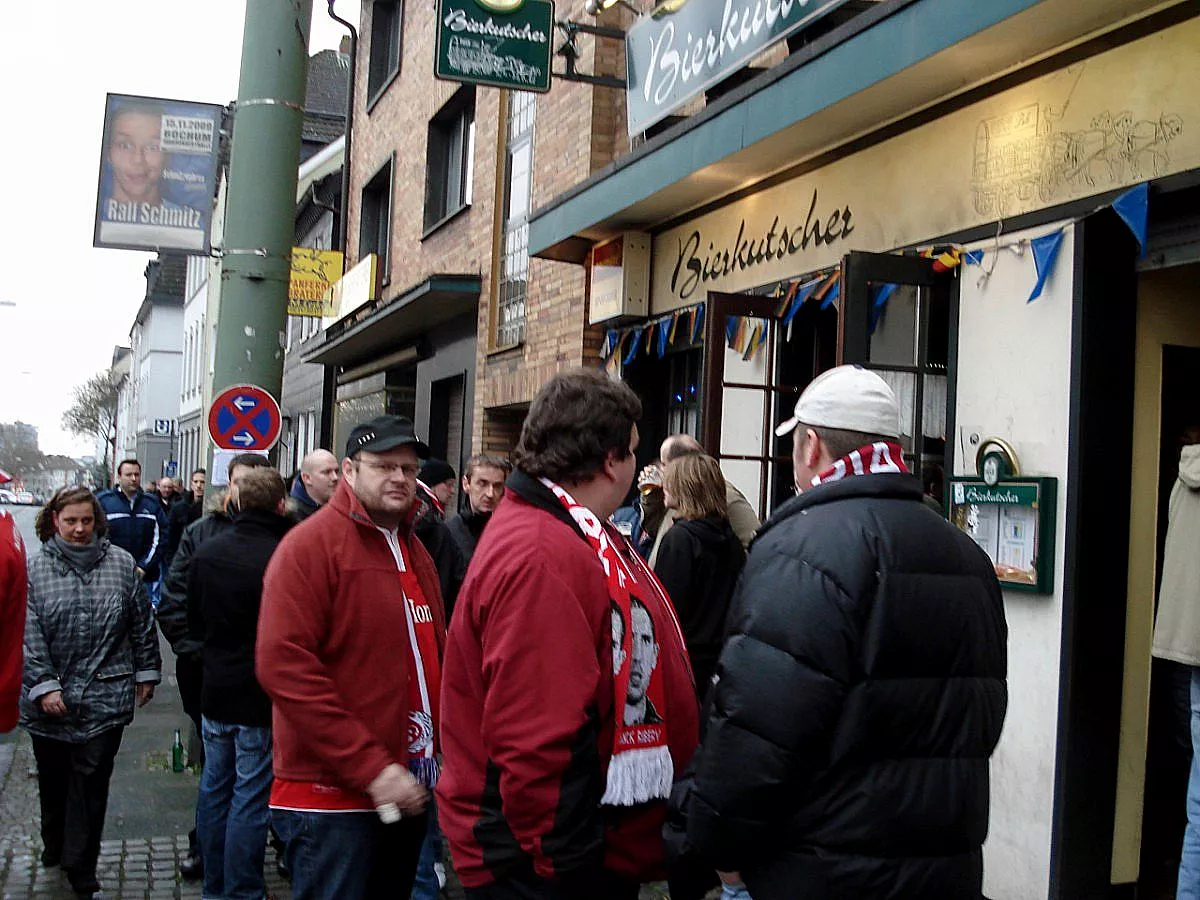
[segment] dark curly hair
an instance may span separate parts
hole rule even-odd
[[[44,543],[51,539],[56,532],[54,521],[54,515],[60,512],[67,506],[80,503],[91,503],[95,519],[94,533],[97,538],[104,536],[107,532],[107,522],[104,512],[95,495],[89,488],[81,486],[69,486],[58,490],[38,513],[35,522],[36,535]]]
[[[599,369],[575,369],[558,373],[543,386],[534,399],[525,420],[516,452],[517,465],[532,477],[544,477],[559,483],[574,483],[585,481],[601,469],[610,453],[620,460],[628,458],[633,426],[642,415],[642,404],[637,395],[623,382],[613,380]]]

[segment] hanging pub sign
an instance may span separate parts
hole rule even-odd
[[[640,18],[626,34],[628,134],[635,135],[653,125],[692,97],[728,76],[764,49],[841,6],[847,0],[726,0],[720,3],[698,0],[679,4],[670,0],[659,7],[675,7],[675,11],[663,11]]]
[[[435,50],[435,76],[440,79],[544,93],[550,89],[554,8],[553,0],[438,0],[437,40]]]

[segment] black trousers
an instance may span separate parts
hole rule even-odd
[[[196,654],[186,654],[176,657],[176,676],[182,704],[185,713],[195,725],[198,734],[202,734],[201,715],[201,702],[203,667],[202,658]]]
[[[114,761],[122,740],[123,726],[107,730],[83,743],[71,743],[34,735],[32,741],[38,772],[42,839],[48,857],[58,857],[73,886],[80,891],[94,889],[97,863],[106,813]]]
[[[176,677],[184,712],[195,725],[197,735],[203,735],[201,720],[202,715],[201,704],[203,669],[202,657],[198,654],[184,654],[176,657]],[[193,825],[188,834],[189,846],[189,855],[195,856],[197,852],[197,831]],[[200,765],[203,766],[203,741],[196,741],[200,756]]]

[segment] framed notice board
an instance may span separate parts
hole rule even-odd
[[[982,547],[992,561],[997,577],[1004,588],[1046,594],[1053,592],[1057,487],[1057,479],[1049,477],[1019,477],[990,485],[980,478],[951,478],[950,521]]]

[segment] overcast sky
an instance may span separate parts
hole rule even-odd
[[[53,6],[53,15],[22,19],[8,15],[0,42],[0,81],[5,87],[0,163],[7,184],[0,222],[0,243],[7,257],[0,280],[0,422],[23,421],[37,426],[43,453],[92,454],[94,442],[67,434],[61,427],[61,414],[70,404],[73,387],[109,365],[114,345],[128,344],[131,324],[145,293],[144,271],[151,254],[91,247],[105,94],[113,92],[224,104],[236,98],[246,0],[128,0],[100,3],[90,0],[66,0]],[[326,0],[315,0],[310,52],[337,47],[343,28],[327,18]],[[337,0],[338,15],[355,23],[358,19],[359,0]]]

